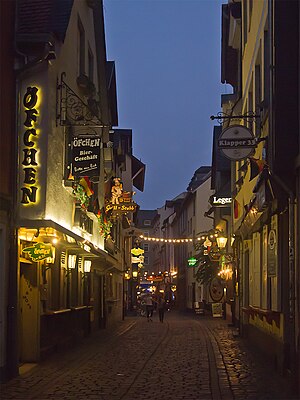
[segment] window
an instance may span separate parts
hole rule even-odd
[[[248,31],[250,32],[251,26],[252,15],[253,5],[253,0],[249,0],[249,27]]]
[[[243,0],[243,31],[244,47],[245,47],[247,42],[248,28],[248,19],[247,0]]]
[[[249,290],[250,288],[249,295],[250,305],[261,307],[261,257],[260,253],[261,253],[260,233],[257,232],[253,234],[253,246],[250,253],[249,274]]]
[[[149,265],[149,258],[150,257],[146,256],[144,258],[144,265]]]
[[[45,312],[49,310],[62,310],[68,308],[86,305],[89,303],[90,295],[90,281],[87,275],[84,274],[84,261],[81,256],[65,251],[61,251],[57,249],[55,260],[53,264],[49,265],[49,261],[45,260],[43,262],[40,271],[41,293],[42,311]]]
[[[75,208],[74,221],[74,225],[79,227],[89,233],[92,234],[93,230],[93,220],[88,217],[82,210],[82,209],[77,207]]]
[[[68,257],[68,272],[67,279],[68,293],[68,297],[67,306],[68,308],[77,306],[78,304],[78,257],[74,254],[69,254]]]
[[[79,18],[78,19],[78,75],[86,74],[85,73],[85,34],[83,26]]]
[[[260,113],[260,105],[262,100],[261,79],[261,68],[260,64],[259,64],[255,66],[255,112],[258,116]],[[256,129],[255,133],[259,136],[261,132],[260,125],[260,120],[256,118],[255,123]]]
[[[183,210],[183,211],[180,217],[180,233],[184,233],[182,232],[186,231],[187,227],[188,220],[187,219],[187,210]]]
[[[144,222],[144,226],[150,226],[151,224],[151,220],[145,219]]]
[[[105,282],[106,288],[107,297],[109,298],[113,298],[113,280],[112,273],[108,273],[110,274],[106,274],[106,278]]]
[[[148,243],[144,243],[143,248],[145,252],[148,252],[149,250],[149,244]]]
[[[91,82],[95,81],[94,80],[94,57],[92,52],[90,48],[88,50],[88,77]]]
[[[110,233],[115,245],[115,247],[120,248],[121,243],[121,239],[120,228],[121,230],[120,222],[116,220],[116,221],[111,228],[111,233]]]
[[[269,103],[270,80],[270,55],[269,38],[268,31],[264,31],[264,41],[263,46],[264,44],[263,59],[263,64],[264,62],[263,69],[264,81],[263,85],[264,91],[264,98],[263,98],[265,105],[266,109]]]
[[[248,112],[251,114],[253,111],[253,90],[252,92],[253,85],[253,81],[251,81],[249,93],[248,91]],[[252,118],[250,118],[247,123],[248,127],[252,132],[253,129],[253,122]]]

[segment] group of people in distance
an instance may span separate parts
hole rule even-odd
[[[156,303],[157,304],[157,308],[159,315],[159,320],[162,324],[164,320],[164,316],[166,305],[165,298],[161,295],[156,299],[155,300],[151,293],[148,293],[144,298],[143,300],[146,307],[146,313],[148,322],[152,322],[153,312],[155,304]]]

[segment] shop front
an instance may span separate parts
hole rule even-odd
[[[19,347],[20,363],[36,362],[45,357],[50,353],[74,344],[90,333],[94,322],[94,302],[100,302],[104,297],[104,281],[95,294],[93,284],[94,264],[105,265],[105,252],[96,248],[93,244],[51,221],[42,220],[29,222],[18,229],[19,257]]]
[[[259,196],[256,194],[245,208],[246,212],[239,227],[235,232],[236,238],[234,245],[236,258],[238,277],[237,297],[239,301],[237,305],[239,325],[241,334],[246,337],[274,362],[278,369],[284,369],[286,346],[286,320],[285,316],[286,304],[286,294],[282,289],[287,278],[288,269],[280,267],[281,261],[285,259],[284,250],[284,239],[287,235],[284,216],[273,213],[271,208],[262,208]]]

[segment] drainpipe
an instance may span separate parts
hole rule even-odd
[[[227,247],[226,245],[227,249],[229,244],[231,248],[231,242],[230,244],[232,230],[230,228],[230,232],[228,228],[230,227],[229,224],[231,218],[229,215],[228,218],[227,218],[223,216],[219,218],[224,221],[225,221],[226,225],[226,233],[229,240],[227,242]]]
[[[209,215],[209,212],[205,212],[204,215],[204,217],[211,218],[209,219],[215,220],[215,218]]]

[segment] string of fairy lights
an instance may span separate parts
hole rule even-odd
[[[214,240],[219,237],[222,236],[221,232],[215,232],[210,234],[208,233],[205,234],[203,233],[199,236],[195,238],[161,238],[153,237],[142,235],[138,236],[144,241],[148,241],[173,244],[192,243],[198,241],[205,241],[209,239]]]

